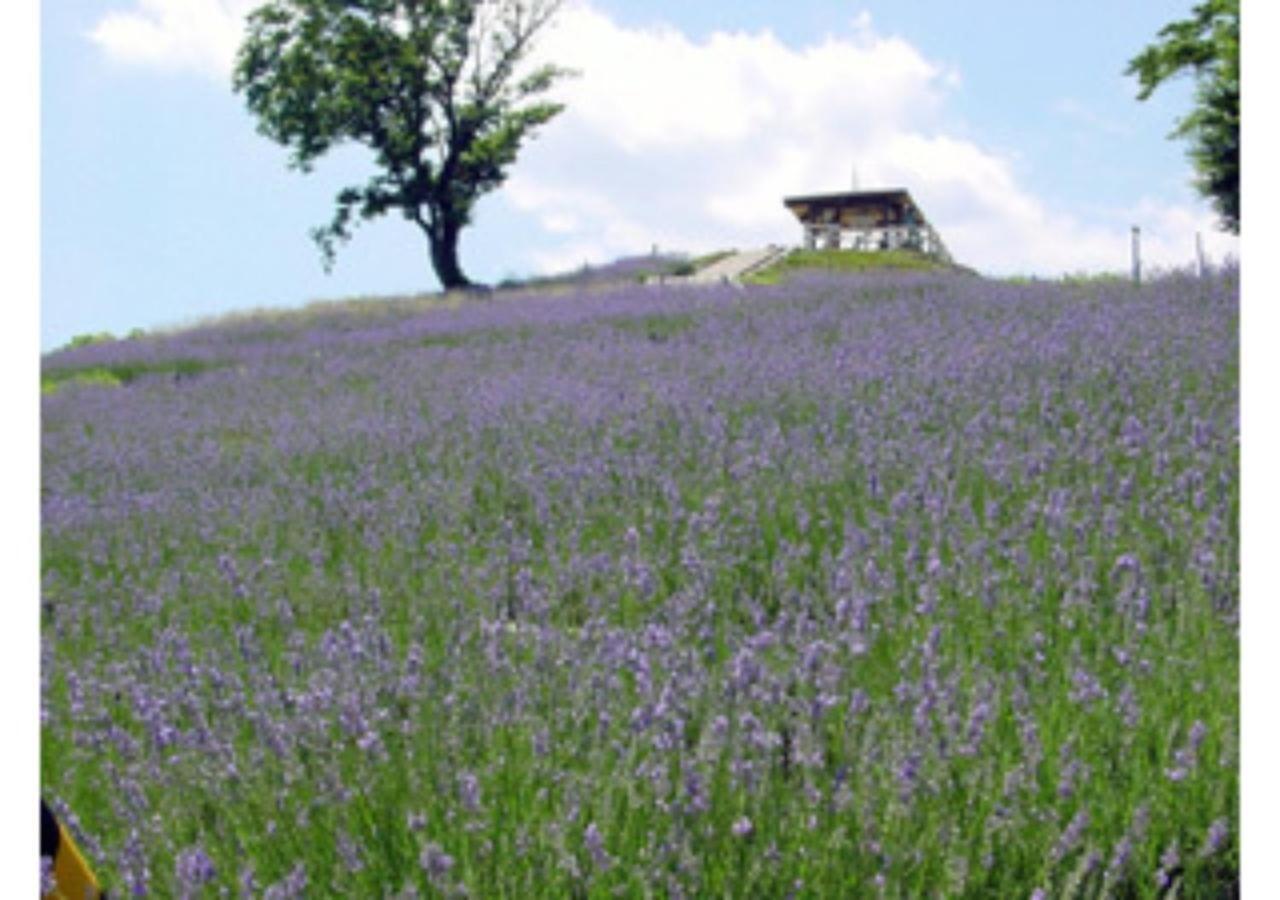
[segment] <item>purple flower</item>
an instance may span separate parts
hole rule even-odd
[[[44,895],[52,894],[57,888],[57,882],[54,873],[54,863],[52,857],[44,856],[40,856],[40,872],[41,894]]]
[[[898,766],[896,774],[900,790],[900,796],[904,801],[910,798],[916,784],[922,759],[918,753],[912,752],[906,755]]]
[[[283,879],[267,888],[263,895],[263,900],[300,900],[304,897],[308,882],[308,878],[304,864],[299,861]]]
[[[201,848],[197,846],[180,852],[175,861],[175,880],[185,893],[189,892],[213,881],[216,876],[216,870],[213,863]]]
[[[338,834],[337,848],[347,874],[355,874],[364,869],[365,865],[360,846],[350,838],[345,832]]]
[[[1176,783],[1184,781],[1197,766],[1199,749],[1207,733],[1207,728],[1202,721],[1197,720],[1190,729],[1186,745],[1176,751],[1174,755],[1174,765],[1165,770],[1166,778]]]
[[[1153,878],[1157,888],[1162,890],[1169,886],[1173,873],[1177,871],[1181,862],[1176,843],[1169,845],[1159,858],[1160,865]]]
[[[45,364],[156,366],[187,358],[220,366],[179,384],[144,374],[126,388],[61,390],[42,399],[42,723],[60,741],[54,791],[81,772],[99,773],[112,829],[85,853],[113,869],[123,893],[170,888],[177,851],[189,881],[205,878],[197,849],[227,847],[196,815],[178,846],[160,826],[174,812],[169,780],[216,807],[264,785],[263,842],[249,842],[236,870],[286,872],[289,833],[325,821],[358,822],[360,798],[395,792],[392,815],[426,870],[408,874],[431,894],[520,890],[482,873],[540,870],[590,892],[617,834],[598,828],[606,795],[620,791],[643,828],[627,830],[627,862],[652,871],[656,893],[696,895],[707,873],[696,848],[716,826],[742,848],[762,844],[758,801],[771,797],[771,818],[818,832],[761,858],[784,888],[812,872],[902,875],[950,867],[962,811],[995,802],[987,842],[1043,840],[1043,891],[1055,890],[1094,840],[1126,878],[1150,845],[1138,829],[1091,834],[1079,805],[1099,787],[1074,749],[1111,722],[1120,754],[1168,739],[1167,703],[1141,707],[1204,641],[1208,659],[1230,652],[1238,630],[1236,310],[1231,278],[1073,289],[971,278],[813,278],[748,292],[628,290],[493,302],[362,304],[52,354]],[[1214,724],[1186,722],[1157,766],[1170,777],[1214,788],[1210,756],[1236,756],[1230,707]],[[334,834],[333,875],[381,865],[354,834]],[[1229,852],[1235,820],[1211,805],[1193,851]],[[1190,674],[1196,709],[1217,709],[1227,684]],[[506,783],[528,791],[517,817],[485,814]],[[264,892],[221,871],[199,890]],[[295,897],[307,890],[301,869],[265,892]],[[902,823],[932,810],[944,813],[925,834]],[[860,861],[831,852],[839,844],[879,847]],[[429,822],[415,805],[433,796]]]
[[[1076,667],[1072,674],[1072,687],[1068,697],[1074,702],[1086,706],[1097,700],[1106,699],[1108,695],[1107,691],[1095,677],[1081,667]]]
[[[479,781],[473,773],[464,771],[459,776],[459,792],[464,808],[469,812],[477,812],[481,804]]]
[[[584,842],[595,866],[602,870],[606,870],[611,866],[612,861],[605,848],[603,839],[594,821],[587,825],[584,834]]]
[[[1120,872],[1128,865],[1133,849],[1133,842],[1131,837],[1126,833],[1117,843],[1113,851],[1112,857],[1108,867],[1111,872]]]
[[[1228,821],[1224,818],[1218,818],[1211,823],[1205,837],[1203,845],[1200,851],[1200,856],[1206,858],[1216,854],[1221,848],[1227,839],[1229,832]]]
[[[454,858],[446,853],[438,844],[431,842],[426,845],[419,855],[419,864],[423,871],[427,873],[433,882],[438,882],[447,877],[454,865]]]
[[[686,808],[689,812],[698,814],[707,812],[710,806],[703,781],[697,772],[691,769],[685,773],[684,781],[686,801]]]
[[[254,869],[249,865],[245,865],[241,870],[238,881],[241,898],[252,898],[258,896],[259,890]]]
[[[1084,764],[1078,759],[1068,757],[1061,771],[1057,788],[1058,797],[1066,801],[1075,795],[1076,785],[1086,771]]]
[[[1055,863],[1061,860],[1071,853],[1078,845],[1083,834],[1089,823],[1089,817],[1087,811],[1082,808],[1073,817],[1057,841],[1050,854],[1050,859]]]
[[[1135,573],[1141,573],[1141,564],[1136,555],[1127,553],[1121,555],[1116,559],[1112,569],[1113,574],[1126,572]]]

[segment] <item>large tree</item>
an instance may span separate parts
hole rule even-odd
[[[459,237],[480,197],[502,183],[524,140],[563,109],[542,96],[567,71],[553,65],[531,66],[528,62],[534,36],[551,20],[562,0],[270,0],[249,15],[247,36],[238,53],[233,84],[257,118],[259,131],[290,149],[290,167],[305,172],[334,145],[355,141],[374,151],[378,172],[366,183],[341,190],[332,223],[313,231],[329,269],[338,243],[349,239],[354,215],[367,220],[397,210],[426,233],[434,272],[445,289],[469,286],[458,260]]]
[[[1178,122],[1170,137],[1190,139],[1190,156],[1196,172],[1196,187],[1211,201],[1226,229],[1239,234],[1240,222],[1239,174],[1240,170],[1239,107],[1240,81],[1239,37],[1240,33],[1239,0],[1204,0],[1193,8],[1190,18],[1168,24],[1158,34],[1158,40],[1129,62],[1126,74],[1139,78],[1139,100],[1145,100],[1165,81],[1178,74],[1191,72],[1196,78],[1195,107]]]

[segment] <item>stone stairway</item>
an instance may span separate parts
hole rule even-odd
[[[684,282],[692,284],[738,283],[744,277],[755,271],[768,267],[791,252],[790,248],[771,246],[763,248],[737,252],[712,264],[688,277]]]

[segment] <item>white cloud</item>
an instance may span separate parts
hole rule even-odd
[[[959,74],[931,61],[902,39],[878,34],[866,12],[851,22],[848,32],[799,49],[787,46],[769,33],[720,32],[697,42],[670,28],[623,28],[581,0],[570,7],[542,43],[546,57],[583,71],[582,77],[560,88],[567,109],[526,152],[503,192],[507,202],[549,227],[552,220],[563,226],[528,261],[546,268],[643,251],[653,244],[692,251],[799,241],[799,227],[780,202],[786,195],[846,189],[856,168],[860,188],[902,186],[911,190],[958,260],[990,273],[1123,270],[1129,265],[1129,224],[1142,224],[1144,260],[1151,266],[1186,265],[1194,256],[1194,232],[1204,232],[1207,250],[1216,258],[1238,252],[1236,239],[1214,232],[1211,214],[1200,208],[1147,202],[1139,209],[1105,211],[1084,221],[1048,208],[1018,182],[1013,161],[966,138],[945,134],[942,117],[949,94],[961,83]]]
[[[229,77],[238,45],[243,36],[245,16],[262,0],[137,0],[133,10],[111,12],[102,18],[88,36],[110,58],[117,61],[174,71],[189,70],[221,78]]]
[[[790,47],[769,32],[720,31],[699,42],[670,27],[621,27],[585,0],[573,0],[540,42],[541,56],[582,72],[556,89],[568,109],[526,148],[492,211],[536,222],[519,263],[546,271],[648,250],[653,245],[692,252],[798,241],[800,229],[780,201],[789,194],[846,189],[855,169],[862,188],[901,186],[911,190],[958,260],[989,273],[1124,270],[1128,264],[1130,223],[1144,226],[1144,256],[1151,265],[1185,264],[1193,258],[1195,231],[1204,232],[1208,251],[1216,258],[1238,251],[1238,241],[1213,230],[1212,215],[1201,207],[1148,201],[1136,210],[1104,210],[1085,221],[1048,208],[1019,183],[1012,160],[965,137],[948,134],[943,113],[961,74],[929,59],[902,38],[879,34],[866,11],[849,20],[847,31],[803,47]],[[114,60],[170,70],[186,69],[226,79],[249,11],[259,0],[135,0],[133,11],[108,14],[90,36]],[[1056,112],[1081,119],[1089,112],[1071,101],[1059,101]]]
[[[852,38],[845,41],[829,40],[797,53],[770,34],[715,33],[706,43],[695,43],[673,28],[625,29],[582,2],[568,9],[541,43],[545,56],[582,70],[584,77],[569,83],[561,93],[577,118],[609,126],[613,140],[632,153],[695,145],[739,145],[782,123],[806,127],[826,119],[826,127],[849,128],[869,122],[880,128],[902,123],[940,101],[940,71],[902,41],[873,39],[865,16],[855,24]],[[875,83],[875,91],[858,87]]]

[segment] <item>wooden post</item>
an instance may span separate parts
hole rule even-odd
[[[1135,284],[1141,284],[1140,230],[1139,226],[1135,225],[1132,228],[1132,277]]]

